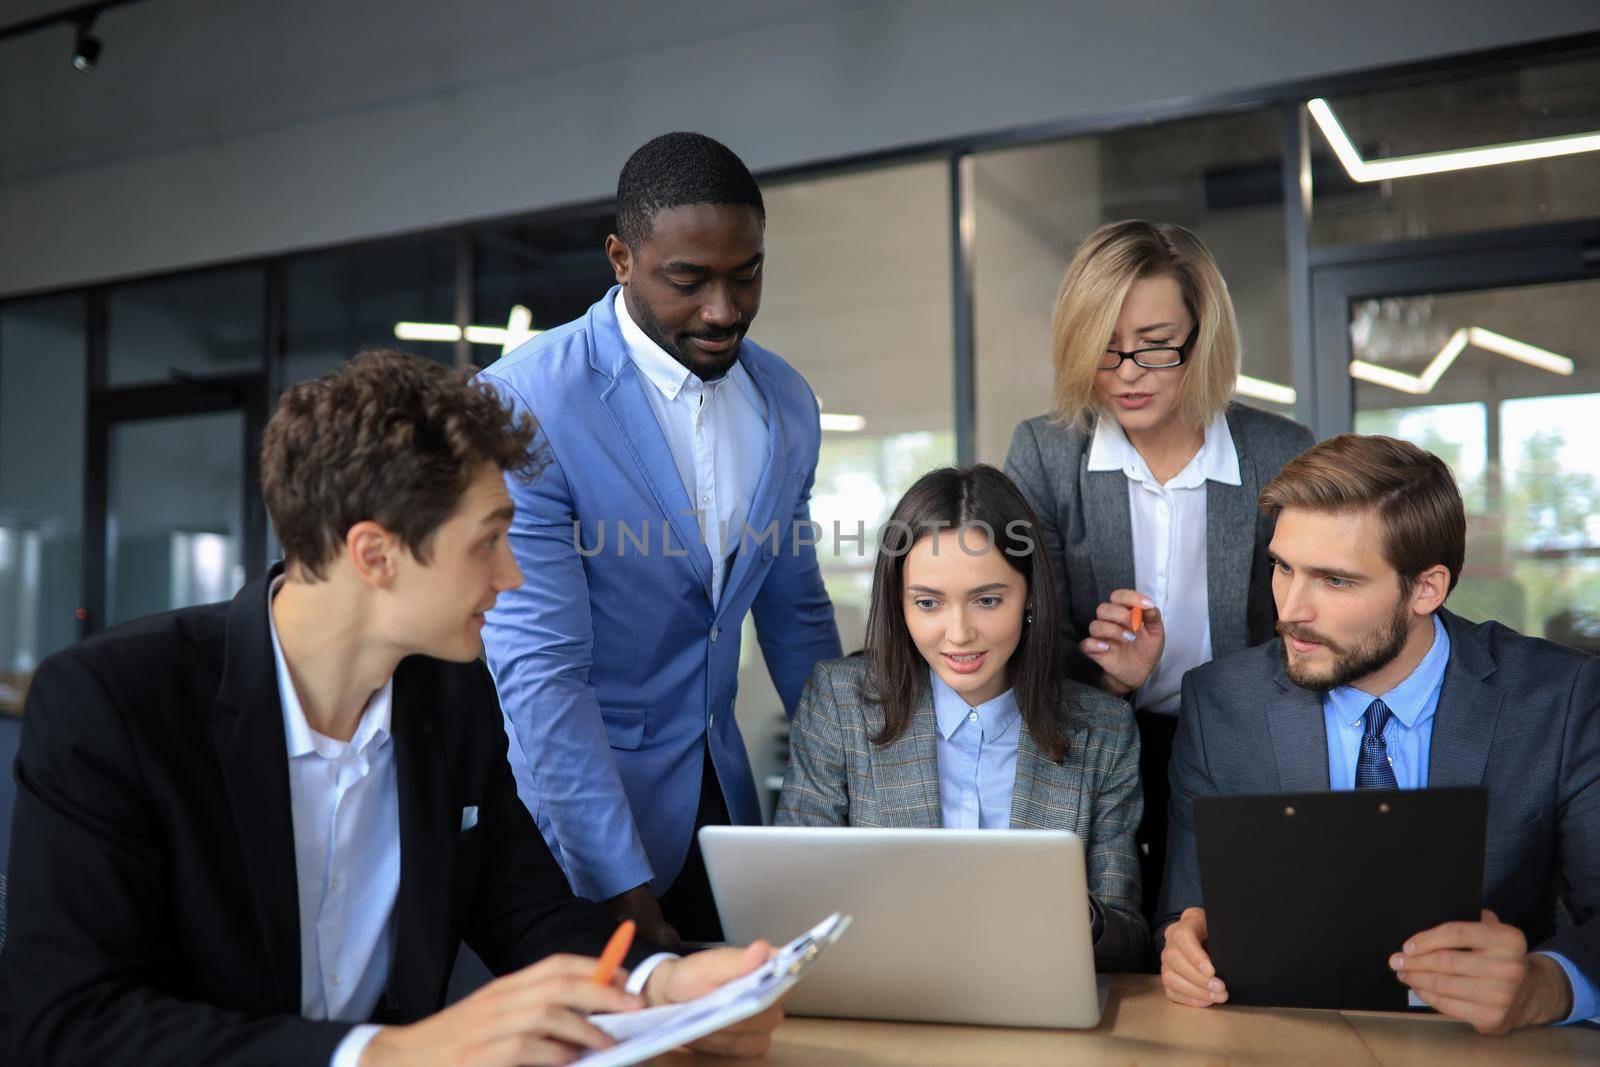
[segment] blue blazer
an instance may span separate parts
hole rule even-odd
[[[537,336],[486,369],[482,376],[516,407],[538,419],[549,467],[532,482],[507,476],[517,511],[509,538],[525,579],[521,589],[501,594],[483,636],[511,737],[511,758],[520,794],[578,894],[598,901],[648,882],[659,896],[683,868],[697,811],[707,742],[734,823],[759,824],[760,809],[745,745],[733,715],[744,614],[752,610],[765,662],[790,716],[815,662],[841,655],[838,634],[809,533],[795,537],[795,523],[809,523],[809,502],[821,440],[817,402],[803,377],[778,356],[745,339],[738,356],[767,402],[770,459],[752,499],[747,525],[759,535],[743,537],[716,607],[711,597],[711,564],[685,487],[618,328],[614,287],[581,318]]]

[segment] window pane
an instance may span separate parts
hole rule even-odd
[[[448,238],[430,237],[308,255],[289,261],[286,272],[286,347],[283,384],[292,384],[334,369],[365,348],[397,348],[447,363],[455,361],[454,343],[397,338],[397,325],[403,322],[451,326],[455,323],[455,240]]]
[[[75,641],[79,627],[73,612],[81,605],[83,458],[86,381],[86,301],[79,295],[24,300],[0,305],[0,711],[19,711],[27,680],[42,657]]]
[[[551,222],[528,222],[499,227],[479,235],[474,242],[474,319],[477,324],[503,328],[523,327],[509,338],[512,348],[524,338],[522,330],[550,328],[579,317],[614,284],[614,276],[604,252],[604,240],[614,227],[610,211]],[[499,357],[506,343],[473,344],[470,356],[475,364],[485,367]],[[526,308],[525,321],[513,309]]]
[[[856,174],[775,185],[763,190],[768,212],[766,274],[761,311],[751,330],[752,339],[778,353],[804,375],[823,404],[824,424],[855,428],[824,430],[811,513],[823,529],[817,550],[846,653],[862,646],[877,530],[909,485],[929,469],[953,463],[955,454],[948,225],[949,185],[944,163],[923,163]],[[776,739],[788,726],[754,638],[753,624],[746,623],[736,713],[750,748],[758,784],[783,771]],[[770,791],[760,790],[770,815]]]
[[[262,367],[264,287],[263,273],[257,268],[237,268],[129,284],[113,287],[108,298],[108,383],[114,385],[156,382],[183,376],[218,376],[259,371]]]
[[[108,617],[111,624],[170,609],[231,598],[245,582],[241,560],[244,426],[243,414],[235,412],[121,423],[112,429],[109,469],[111,488],[108,528]]]
[[[1600,281],[1579,282],[1363,301],[1351,305],[1351,335],[1358,431],[1391,433],[1434,451],[1449,463],[1462,489],[1468,513],[1467,560],[1460,583],[1449,599],[1449,608],[1472,619],[1496,619],[1523,632],[1600,652],[1600,356],[1590,327],[1591,309],[1600,305]]]
[[[1600,215],[1600,155],[1590,153],[1361,183],[1353,180],[1333,156],[1327,136],[1311,124],[1314,176],[1312,240],[1316,244],[1360,244],[1539,223]],[[1328,102],[1340,127],[1365,162],[1600,131],[1600,57],[1443,79],[1397,89],[1332,97]]]
[[[975,163],[975,313],[977,348],[978,458],[1001,464],[1017,423],[1049,411],[1052,383],[1049,327],[1054,301],[1070,257],[1084,238],[1103,223],[1130,218],[1179,223],[1193,230],[1210,249],[1228,283],[1238,316],[1244,373],[1266,384],[1253,392],[1286,401],[1291,379],[1285,230],[1281,198],[1281,154],[1276,117],[1270,112],[1254,112],[1167,124],[977,155]],[[1243,396],[1244,401],[1292,416],[1292,404]]]

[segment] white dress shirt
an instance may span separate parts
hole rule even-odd
[[[1160,610],[1166,636],[1164,654],[1151,676],[1133,697],[1135,708],[1172,714],[1179,710],[1181,680],[1185,672],[1212,659],[1207,578],[1206,482],[1241,485],[1238,454],[1224,415],[1219,412],[1205,430],[1204,443],[1188,464],[1164,485],[1157,480],[1114,418],[1098,418],[1087,464],[1088,471],[1122,471],[1127,477],[1136,590],[1152,599]]]
[[[648,337],[630,317],[622,291],[615,297],[615,311],[630,358],[647,384],[644,391],[671,452],[700,525],[711,562],[713,605],[719,601],[729,557],[738,548],[750,504],[770,457],[766,401],[746,369],[737,360],[723,378],[705,383]]]
[[[400,880],[400,849],[398,799],[391,728],[393,678],[371,696],[351,741],[341,742],[311,730],[293,684],[269,606],[268,612],[287,746],[300,921],[301,1014],[308,1019],[366,1023],[388,984],[393,942],[393,918]],[[335,1050],[329,1067],[353,1067],[379,1026],[361,1025],[352,1030]]]

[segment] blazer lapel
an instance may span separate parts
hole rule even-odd
[[[1441,609],[1441,617],[1452,644],[1432,728],[1428,780],[1429,787],[1478,785],[1482,782],[1503,699],[1503,691],[1484,682],[1498,668],[1491,655],[1464,621]]]
[[[1068,738],[1068,758],[1060,765],[1047,760],[1039,750],[1024,723],[1020,733],[1009,826],[1013,829],[1064,829],[1076,825],[1082,806],[1083,751],[1088,742],[1088,730],[1081,728],[1072,730]]]
[[[1287,676],[1282,659],[1281,638],[1273,642],[1276,655],[1274,679],[1279,689],[1277,699],[1268,700],[1263,708],[1263,731],[1270,739],[1278,776],[1278,790],[1284,792],[1317,792],[1330,790],[1326,732],[1321,695],[1294,684]]]
[[[278,564],[265,577],[249,584],[236,596],[228,613],[225,658],[212,724],[212,738],[238,838],[240,851],[281,1011],[297,1014],[301,1011],[300,964],[300,926],[297,872],[283,715],[267,616],[269,587],[282,568]]]
[[[1206,549],[1208,614],[1214,659],[1242,649],[1248,644],[1248,598],[1258,514],[1259,477],[1254,464],[1243,448],[1243,438],[1230,411],[1227,422],[1238,455],[1241,485],[1235,486],[1213,481],[1206,485]]]
[[[868,745],[874,789],[885,826],[897,828],[939,828],[942,823],[937,761],[937,736],[930,692],[925,687],[905,731],[889,745]],[[878,706],[869,703],[863,709],[872,734],[882,729],[884,716]]]
[[[1080,472],[1080,491],[1083,499],[1085,531],[1091,552],[1097,584],[1096,594],[1100,602],[1108,601],[1112,590],[1134,587],[1135,577],[1131,538],[1131,519],[1128,498],[1128,479],[1121,471],[1091,471],[1087,469],[1089,450],[1085,449]]]
[[[749,346],[744,346],[741,361],[765,400],[767,412],[769,459],[758,483],[745,522],[759,534],[773,521],[780,523],[779,543],[788,532],[780,527],[790,516],[775,513],[778,495],[785,483],[788,466],[786,434],[777,389],[765,365]],[[737,592],[750,573],[757,556],[753,539],[744,537],[742,530],[734,530],[728,535],[736,539],[737,557],[719,601],[719,615],[738,600]]]
[[[425,689],[420,688],[420,667],[408,658],[396,670],[393,694],[393,735],[401,851],[400,882],[396,910],[394,955],[386,1001],[405,1018],[420,1018],[436,1010],[442,977],[449,972],[450,890],[453,874],[455,826],[442,736]]]
[[[686,552],[686,559],[711,597],[711,561],[700,532],[693,507],[655,413],[643,390],[653,387],[641,379],[628,354],[612,306],[615,288],[590,311],[590,326],[596,349],[591,365],[611,378],[600,398],[615,422],[621,438],[644,479],[654,501],[669,524],[675,541],[671,554]],[[650,538],[651,552],[660,551],[660,547]]]

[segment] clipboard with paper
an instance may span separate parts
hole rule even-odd
[[[589,1021],[619,1042],[610,1049],[591,1053],[575,1061],[587,1067],[625,1067],[678,1048],[761,1012],[774,1004],[801,980],[820,954],[843,935],[852,917],[835,913],[801,936],[780,948],[772,959],[754,971],[692,1001],[631,1012],[590,1016]]]

